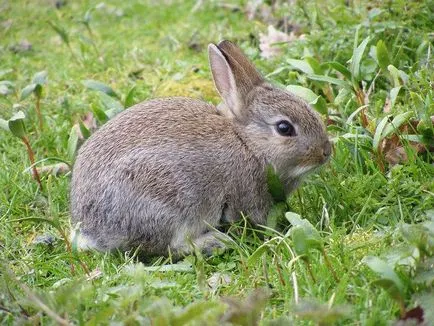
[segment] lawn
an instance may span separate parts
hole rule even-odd
[[[0,163],[0,324],[83,325],[111,324],[146,325],[387,325],[434,325],[434,69],[433,48],[434,1],[225,1],[128,1],[2,0],[0,4]],[[219,99],[212,82],[207,56],[207,44],[224,39],[235,41],[268,79],[306,99],[323,117],[334,146],[331,161],[306,179],[302,186],[283,201],[276,202],[266,227],[254,229],[246,219],[228,229],[234,241],[227,251],[209,258],[197,253],[177,262],[158,257],[138,262],[137,252],[117,253],[77,252],[69,240],[69,173],[77,148],[96,128],[125,108],[150,98],[166,96],[190,96],[217,104]],[[29,151],[34,151],[34,166]],[[41,175],[39,184],[34,171]]]

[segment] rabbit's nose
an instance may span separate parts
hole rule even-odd
[[[329,140],[326,140],[323,146],[323,154],[324,158],[328,158],[331,154],[331,144]]]

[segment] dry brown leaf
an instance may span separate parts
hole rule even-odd
[[[410,159],[403,142],[397,134],[394,134],[382,140],[380,153],[384,154],[384,159],[391,165],[401,164],[406,162]],[[421,120],[413,119],[399,127],[399,134],[409,135],[410,134],[415,134],[417,126]],[[428,147],[428,148],[423,144],[417,142],[413,142],[409,141],[408,144],[413,150],[416,156],[424,153],[428,151],[434,151],[434,146]],[[430,118],[434,126],[434,116]]]
[[[261,52],[261,57],[268,59],[279,55],[282,53],[282,49],[281,45],[277,44],[278,43],[291,42],[303,36],[297,36],[293,31],[289,34],[279,31],[273,26],[269,24],[268,29],[266,34],[260,33],[259,35],[260,43],[259,47]]]
[[[56,176],[63,175],[70,171],[70,168],[68,164],[62,162],[60,163],[56,163],[56,164],[38,167],[36,167],[37,170],[40,175],[48,175],[50,174]]]
[[[387,97],[383,108],[383,112],[386,113],[390,113],[391,109],[391,101],[389,97]]]
[[[245,7],[245,13],[247,17],[247,19],[252,20],[256,19],[264,22],[268,24],[273,23],[274,19],[274,14],[273,16],[272,8],[268,5],[264,4],[264,0],[251,0],[253,1],[248,1]]]
[[[99,278],[103,275],[103,273],[100,269],[96,268],[96,269],[92,271],[87,275],[86,279],[87,281],[91,281]]]
[[[20,42],[13,45],[8,49],[14,53],[19,53],[28,52],[32,50],[32,45],[29,41],[24,39],[25,40],[20,41]]]
[[[92,112],[89,112],[85,114],[81,121],[86,128],[92,133],[95,129],[96,130],[97,125],[96,121]],[[79,123],[75,123],[73,127],[78,136],[78,137],[80,140],[84,140],[84,137],[80,129]]]
[[[207,281],[208,285],[212,290],[216,290],[219,287],[223,285],[227,285],[231,283],[232,282],[232,278],[230,274],[217,272],[211,275],[211,277],[209,277]]]

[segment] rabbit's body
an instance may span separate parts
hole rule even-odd
[[[226,118],[218,114],[215,107],[198,100],[183,98],[168,98],[141,103],[123,112],[107,123],[81,147],[74,169],[71,198],[73,223],[81,222],[81,239],[88,239],[85,245],[103,250],[141,246],[147,253],[158,254],[166,252],[169,245],[173,250],[182,249],[188,237],[195,239],[206,233],[210,226],[217,228],[222,221],[230,222],[238,218],[240,212],[248,212],[255,223],[264,223],[269,198],[264,177],[264,159],[254,156]],[[88,159],[92,157],[99,157],[98,161]],[[92,219],[84,219],[85,216],[92,216]],[[195,130],[190,135],[187,130]]]
[[[237,221],[243,213],[256,224],[264,224],[271,202],[266,179],[266,165],[271,164],[280,176],[288,193],[296,187],[304,174],[325,162],[330,154],[330,145],[323,124],[316,113],[301,99],[264,81],[238,48],[230,42],[224,41],[217,46],[211,44],[209,50],[211,68],[216,86],[225,103],[217,108],[202,101],[185,98],[158,99],[138,104],[115,117],[91,136],[80,149],[74,166],[71,188],[71,203],[72,223],[77,226],[79,233],[76,238],[79,247],[103,250],[119,249],[124,250],[140,247],[146,254],[166,254],[169,249],[177,253],[188,252],[191,242],[206,251],[222,244],[212,230],[223,223]]]

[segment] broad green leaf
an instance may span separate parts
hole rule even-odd
[[[399,86],[404,85],[407,83],[408,79],[409,78],[407,74],[401,70],[397,69],[395,66],[391,65],[390,64],[387,68],[391,75],[393,79],[394,83],[394,87],[398,87]]]
[[[287,212],[285,215],[286,219],[294,226],[299,225],[303,225],[302,219],[300,215],[296,213],[292,212]]]
[[[328,111],[326,102],[322,96],[318,95],[317,96],[314,92],[307,88],[301,86],[295,85],[288,85],[286,88],[288,91],[304,99],[305,100],[316,109],[319,113],[323,114],[327,114]]]
[[[359,81],[362,79],[360,75],[360,65],[363,54],[369,41],[369,37],[366,37],[361,43],[358,47],[354,49],[352,59],[351,57],[351,62],[350,69],[352,76],[355,80],[355,81]]]
[[[327,104],[324,98],[320,95],[315,99],[315,100],[309,103],[310,104],[320,113],[324,115],[327,115],[328,113]]]
[[[308,56],[307,58],[306,56],[304,60],[309,64],[312,69],[314,74],[317,74],[322,75],[324,72],[324,70],[321,64],[313,57]]]
[[[327,62],[326,64],[327,64],[332,68],[341,73],[347,80],[351,80],[351,72],[344,66],[340,63],[335,61],[331,62]]]
[[[384,260],[391,266],[405,266],[409,268],[415,269],[420,256],[418,249],[413,246],[408,246],[405,242],[404,246],[399,244],[395,247],[389,250],[384,257]]]
[[[255,265],[259,264],[259,260],[263,255],[269,248],[270,244],[271,241],[267,241],[269,242],[264,243],[257,248],[248,259],[248,265]]]
[[[215,312],[220,315],[223,311],[224,307],[219,305],[216,301],[200,301],[198,302],[194,302],[190,304],[186,307],[180,312],[173,317],[170,324],[174,326],[178,326],[189,325],[193,324],[194,321],[198,322],[204,315],[217,308],[218,308],[219,312]]]
[[[351,114],[348,118],[346,122],[347,125],[351,124],[355,116],[359,113],[364,109],[368,107],[370,105],[364,105],[360,107],[351,113]]]
[[[121,111],[123,110],[118,108],[115,108],[111,109],[107,109],[105,112],[106,116],[107,114],[108,119],[110,119],[117,115],[120,111]]]
[[[377,62],[381,69],[386,69],[388,66],[390,62],[390,61],[387,48],[385,44],[382,40],[377,41],[376,50]]]
[[[398,95],[402,87],[403,86],[399,86],[392,88],[390,91],[390,96],[391,104],[390,108],[392,109],[394,106]]]
[[[286,197],[283,184],[282,183],[279,177],[276,173],[274,169],[271,165],[268,165],[266,170],[267,174],[267,180],[268,190],[273,199],[274,203],[284,202],[286,201]]]
[[[16,85],[12,82],[8,80],[2,80],[1,82],[0,80],[0,85],[5,85],[9,87],[14,88],[15,86]]]
[[[5,85],[0,83],[0,95],[5,96],[6,96],[12,93],[12,92],[9,87]]]
[[[270,73],[266,75],[266,78],[269,78],[275,75],[277,75],[281,73],[281,72],[289,69],[289,67],[287,66],[281,66],[283,67],[279,67]]]
[[[306,74],[314,74],[314,70],[312,68],[309,63],[304,60],[290,59],[287,60],[287,61],[290,65]]]
[[[36,73],[33,78],[32,82],[35,84],[37,84],[42,85],[46,83],[47,75],[48,75],[47,71],[42,71],[37,73]]]
[[[380,275],[381,278],[377,284],[384,288],[395,298],[399,297],[403,297],[404,290],[404,286],[401,280],[396,273],[393,268],[386,263],[386,262],[379,258],[374,256],[367,256],[362,260],[371,270]]]
[[[9,94],[13,93],[13,89],[15,88],[15,84],[12,82],[8,80],[2,80],[4,81],[0,81],[0,95],[5,96],[9,95]]]
[[[109,120],[109,118],[105,112],[96,105],[93,105],[92,108],[92,110],[95,116],[99,122],[104,123]]]
[[[414,107],[420,112],[422,112],[425,108],[425,103],[421,96],[417,93],[415,92],[411,92],[410,90],[410,96],[412,100]]]
[[[427,286],[432,286],[430,285],[434,284],[434,270],[432,269],[428,269],[430,270],[418,271],[417,273],[412,279],[412,281],[416,284]]]
[[[84,138],[85,139],[89,138],[91,134],[91,133],[88,128],[84,125],[82,121],[79,121],[79,127],[82,134]]]
[[[33,91],[34,91],[37,86],[38,85],[33,83],[28,85],[22,90],[20,98],[21,101],[25,99],[30,95],[31,95]]]
[[[317,100],[318,95],[316,95],[313,91],[308,88],[296,85],[290,85],[286,86],[286,88],[288,91],[302,98],[308,102],[310,102],[309,103]]]
[[[394,281],[389,279],[382,278],[374,281],[370,284],[383,288],[394,300],[399,301],[403,300],[403,294],[402,292]]]
[[[103,323],[108,323],[115,313],[115,306],[102,306],[101,308],[96,311],[92,315],[90,319],[86,321],[85,325],[88,326],[97,326],[102,324]]]
[[[387,125],[382,134],[382,138],[387,137],[398,130],[404,123],[408,122],[411,117],[413,116],[413,111],[409,111],[396,115],[392,121]]]
[[[279,202],[275,204],[274,204],[270,210],[267,216],[267,226],[272,229],[276,229],[277,226],[279,222],[284,216],[285,213],[288,208],[287,204],[284,202]]]
[[[398,69],[392,65],[390,65],[387,67],[393,79],[394,85],[395,88],[401,86],[401,82],[400,84]]]
[[[307,78],[318,81],[325,82],[343,87],[348,87],[349,85],[346,81],[336,78],[328,76],[322,75],[317,75],[313,74],[311,75],[307,75]]]
[[[379,145],[382,138],[383,131],[385,127],[388,122],[390,116],[388,115],[384,117],[383,118],[377,126],[375,132],[373,139],[373,149],[376,151],[380,150],[379,149]]]
[[[434,222],[430,221],[427,221],[421,224],[403,224],[401,227],[401,233],[404,239],[409,243],[417,247],[421,252],[423,256],[428,252],[434,250]]]
[[[6,75],[14,71],[12,70],[14,69],[9,69],[11,68],[7,69],[0,70],[0,78],[1,78]]]
[[[10,131],[8,123],[8,121],[0,118],[0,128],[1,128],[7,131]]]
[[[106,115],[110,117],[117,113],[121,112],[124,108],[122,104],[117,100],[112,97],[107,95],[107,94],[99,92],[98,94],[104,107],[105,107],[105,111]],[[114,113],[110,114],[109,111],[114,109]]]
[[[306,255],[306,257],[309,253],[309,247],[308,240],[306,234],[301,226],[293,226],[290,230],[289,236],[290,235],[294,246],[295,252],[299,255]]]
[[[83,23],[88,25],[90,22],[92,17],[91,13],[93,9],[93,8],[86,10],[83,20]]]
[[[113,89],[109,86],[105,84],[98,81],[92,80],[83,80],[82,83],[85,86],[89,89],[98,91],[106,94],[110,96],[118,98],[118,96]]]
[[[351,99],[352,93],[350,89],[346,88],[341,88],[341,90],[340,88],[337,96],[336,96],[333,103],[339,106],[344,105]]]
[[[125,108],[128,108],[134,105],[134,98],[136,87],[137,86],[133,86],[129,91],[126,96],[125,98],[124,105]]]
[[[420,136],[421,140],[425,141],[428,144],[433,142],[434,140],[434,125],[433,121],[429,118],[424,118],[419,121],[419,122],[416,127],[416,129]]]
[[[34,90],[34,95],[35,93],[36,97],[40,98],[42,94],[42,86],[40,84],[36,84],[36,86]]]
[[[306,232],[307,235],[313,239],[315,239],[318,241],[322,242],[322,239],[319,233],[315,227],[306,219],[302,219],[301,216],[293,212],[287,212],[285,215],[286,219],[294,226],[299,226],[303,228]]]
[[[68,140],[67,149],[68,156],[71,161],[73,161],[77,150],[79,137],[77,131],[75,127],[72,127],[70,132]]]
[[[307,220],[301,218],[298,214],[291,212],[287,212],[285,215],[286,219],[290,222],[292,226],[288,233],[291,237],[293,241],[296,250],[298,254],[307,254],[310,249],[317,249],[321,250],[323,247],[323,241],[319,233],[311,223]]]
[[[24,123],[25,114],[21,111],[19,111],[16,113],[9,119],[8,124],[10,130],[13,135],[17,137],[22,138],[26,136],[25,128]]]

